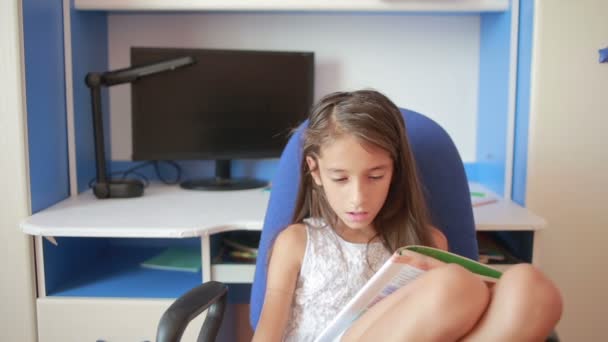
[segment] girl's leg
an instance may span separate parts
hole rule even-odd
[[[344,335],[341,341],[453,341],[460,338],[473,328],[486,309],[490,295],[487,286],[476,276],[457,265],[445,265],[426,272],[413,282],[391,294],[375,305],[359,318]]]
[[[511,267],[507,270],[492,290],[492,297],[491,302],[485,314],[476,326],[463,340],[467,341],[544,341],[560,319],[562,308],[562,301],[558,289],[540,271],[528,264],[522,264]]]

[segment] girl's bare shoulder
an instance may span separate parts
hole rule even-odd
[[[283,230],[281,231],[277,237],[277,241],[281,240],[288,243],[298,244],[302,242],[306,242],[307,235],[306,230],[306,225],[303,223],[296,223],[288,226]]]
[[[444,250],[448,250],[448,241],[446,237],[443,233],[442,231],[435,227],[431,226],[431,235],[433,239],[435,246],[440,249]]]
[[[301,264],[305,253],[307,238],[306,225],[302,223],[295,223],[297,224],[292,224],[287,227],[278,234],[274,243],[272,254],[273,257],[276,256],[280,258],[285,258],[285,260],[289,260],[293,263]]]

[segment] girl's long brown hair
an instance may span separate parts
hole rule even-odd
[[[381,93],[371,90],[361,90],[352,92],[338,92],[330,94],[321,99],[311,110],[308,126],[303,133],[303,146],[299,189],[292,223],[300,223],[307,217],[321,218],[335,228],[338,218],[329,205],[322,187],[316,185],[306,162],[307,155],[314,158],[318,165],[321,147],[344,135],[352,135],[358,138],[362,143],[375,145],[389,152],[394,164],[393,174],[388,194],[384,204],[374,221],[374,226],[387,249],[392,252],[402,246],[413,244],[435,245],[431,236],[429,216],[416,168],[415,162],[406,133],[404,120],[397,106]]]

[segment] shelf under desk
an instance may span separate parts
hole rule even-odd
[[[201,272],[186,272],[166,271],[141,267],[141,262],[163,251],[163,248],[143,247],[114,246],[105,250],[99,255],[86,263],[91,267],[81,267],[68,278],[61,282],[59,286],[48,290],[50,295],[57,297],[86,297],[109,298],[176,298],[201,283]]]

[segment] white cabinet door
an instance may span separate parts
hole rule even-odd
[[[116,299],[94,298],[46,298],[37,299],[38,319],[38,334],[40,342],[81,342],[85,341],[124,342],[130,342],[155,341],[158,322],[163,312],[174,301],[161,299]],[[182,339],[184,341],[196,341],[199,332],[206,313],[203,313],[189,324]]]

